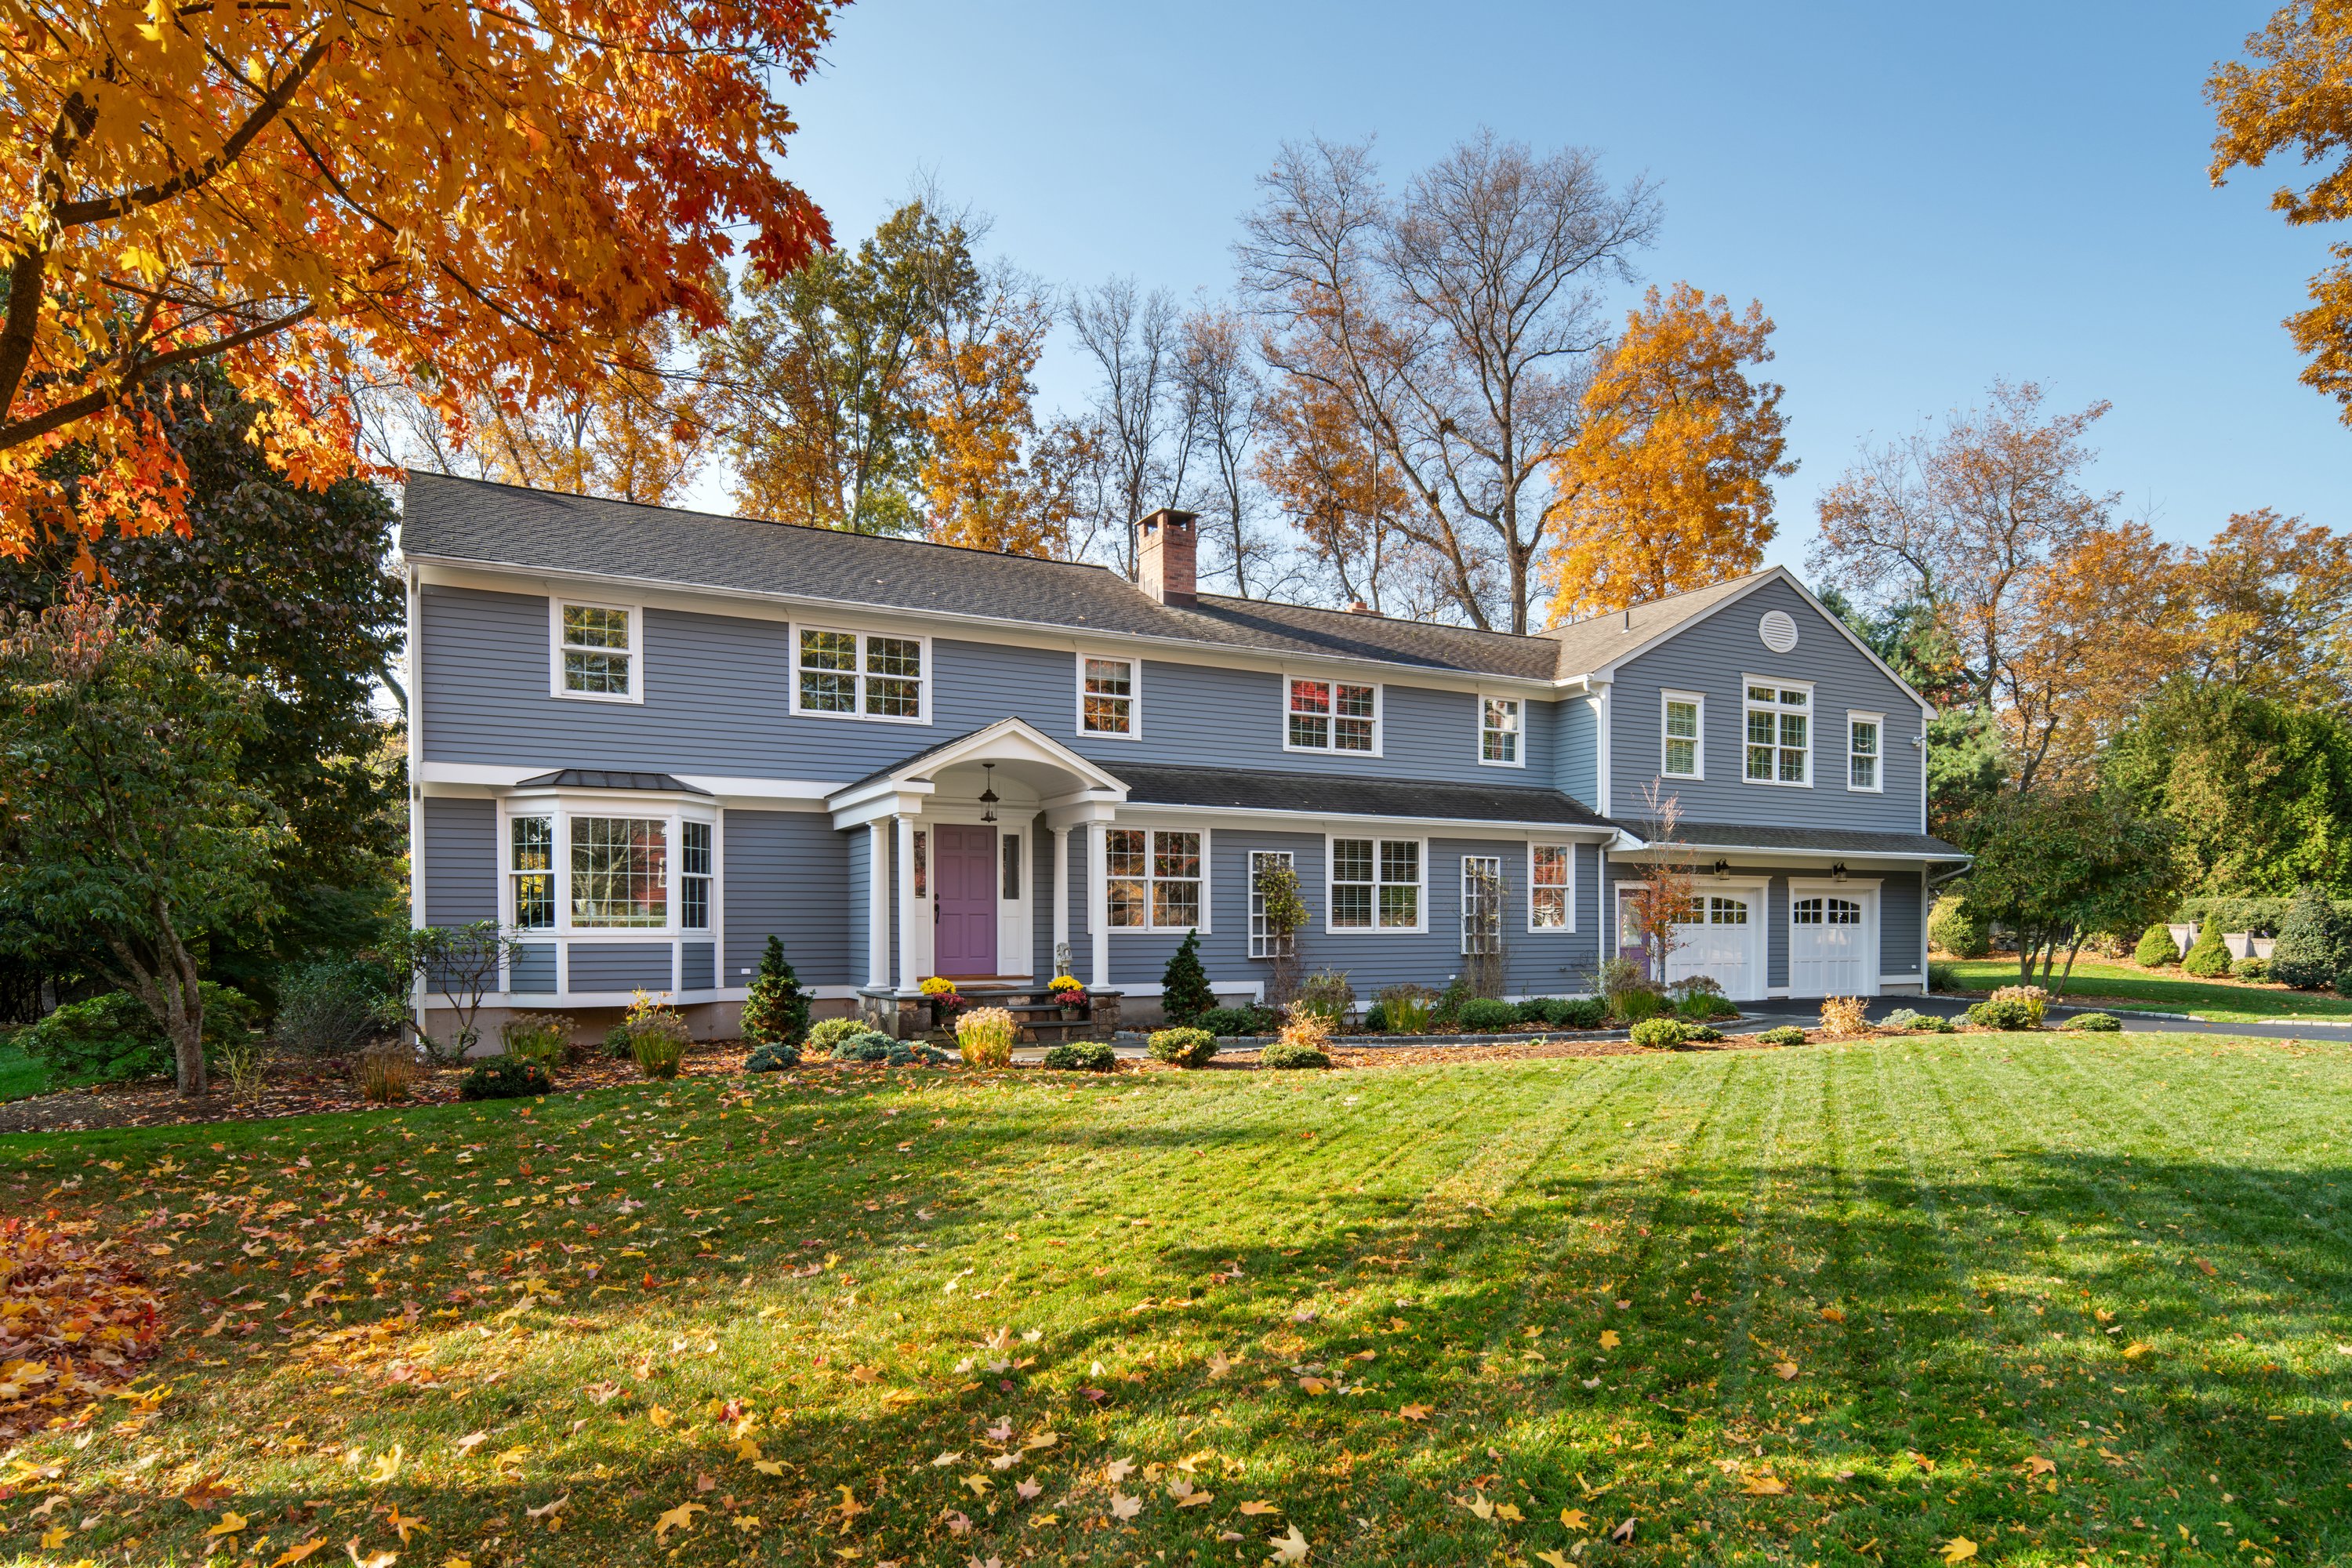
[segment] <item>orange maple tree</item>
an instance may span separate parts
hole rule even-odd
[[[1663,297],[1654,286],[1582,395],[1584,420],[1576,438],[1553,464],[1559,526],[1544,567],[1554,621],[1587,616],[1713,583],[1756,569],[1774,532],[1771,479],[1790,475],[1780,385],[1751,376],[1751,367],[1770,360],[1772,322],[1755,301],[1736,316],[1723,296],[1709,298],[1685,281]]]
[[[361,361],[409,383],[448,419],[484,395],[514,410],[627,367],[642,328],[664,316],[708,328],[724,310],[712,282],[746,227],[751,263],[774,276],[830,242],[823,215],[775,167],[795,126],[770,83],[805,79],[829,30],[835,0],[520,0],[501,7],[412,0],[296,0],[250,5],[102,0],[26,0],[0,15],[0,89],[16,131],[0,139],[6,303],[0,327],[0,552],[63,529],[152,529],[181,521],[183,475],[157,417],[173,367],[216,358],[240,390],[272,407],[256,429],[271,459],[299,481],[321,483],[353,466],[347,374]]]

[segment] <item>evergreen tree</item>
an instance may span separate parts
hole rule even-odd
[[[2185,973],[2203,979],[2227,975],[2231,969],[2231,959],[2223,936],[2221,921],[2209,916],[2202,921],[2198,937],[2181,962]]]
[[[2334,904],[2320,889],[2307,885],[2296,893],[2281,922],[2270,968],[2273,978],[2301,990],[2329,986],[2345,965],[2347,942],[2346,922]]]
[[[771,933],[743,1009],[740,1026],[745,1038],[758,1044],[799,1044],[810,1031],[810,995],[800,984],[778,936]]]
[[[1161,1001],[1166,1020],[1171,1026],[1191,1026],[1216,1003],[1198,952],[1198,929],[1192,930],[1169,962],[1163,973]]]

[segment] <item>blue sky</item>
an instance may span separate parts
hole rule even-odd
[[[1482,124],[1538,147],[1592,146],[1619,178],[1643,173],[1662,186],[1666,219],[1645,275],[1762,301],[1774,320],[1798,475],[1781,485],[1776,561],[1800,563],[1817,499],[1866,439],[1884,439],[1979,395],[1994,376],[2039,380],[2061,406],[2111,399],[2095,479],[2171,537],[2203,540],[2233,510],[2268,505],[2341,527],[2352,431],[2294,379],[2299,363],[2280,325],[2325,256],[2321,234],[2291,231],[2265,208],[2273,180],[2258,174],[2216,192],[2203,174],[2211,129],[2201,81],[2272,10],[2269,3],[1898,6],[1852,5],[1193,4],[1179,6],[869,0],[843,14],[825,74],[788,96],[803,125],[789,168],[853,241],[903,196],[917,169],[995,217],[993,247],[1052,282],[1084,284],[1119,273],[1187,295],[1226,289],[1237,217],[1282,139],[1374,135],[1392,175],[1411,171]],[[1086,374],[1063,349],[1041,369],[1045,405],[1082,400]]]

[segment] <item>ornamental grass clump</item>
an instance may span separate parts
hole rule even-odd
[[[386,1104],[408,1100],[422,1073],[415,1049],[404,1041],[394,1041],[373,1047],[360,1053],[353,1070],[364,1100],[373,1103]]]
[[[635,994],[626,1022],[632,1056],[640,1071],[651,1079],[668,1081],[678,1077],[691,1033],[681,1013],[642,990]]]
[[[1018,1026],[1010,1011],[1002,1007],[991,1006],[975,1008],[957,1018],[956,1036],[960,1055],[966,1063],[983,1068],[1002,1068],[1009,1066]]]
[[[1830,997],[1824,999],[1820,1015],[1820,1026],[1825,1037],[1831,1039],[1844,1039],[1866,1037],[1871,1031],[1866,1013],[1866,1005],[1859,997]]]

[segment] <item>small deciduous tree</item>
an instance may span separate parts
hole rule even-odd
[[[1685,281],[1663,297],[1654,286],[1582,392],[1582,426],[1554,465],[1556,541],[1543,568],[1554,621],[1585,617],[1753,572],[1776,532],[1771,479],[1794,473],[1796,464],[1785,459],[1787,418],[1779,406],[1783,388],[1751,373],[1773,357],[1769,340],[1774,325],[1757,302],[1735,316],[1724,296],[1709,299]]]
[[[110,600],[79,593],[38,614],[16,613],[0,641],[0,805],[6,816],[0,879],[12,901],[49,929],[89,931],[111,959],[111,976],[139,998],[172,1041],[178,1092],[191,1098],[208,1092],[204,1049],[204,1004],[193,944],[205,931],[263,921],[270,914],[269,868],[288,832],[265,794],[239,781],[238,756],[256,722],[256,704],[245,682],[213,673],[191,652],[162,641],[149,621]]]
[[[456,927],[420,927],[400,931],[387,945],[392,962],[428,993],[439,994],[456,1021],[447,1041],[436,1040],[424,1026],[421,1016],[411,1021],[424,1051],[435,1059],[455,1063],[468,1056],[481,1037],[476,1021],[488,994],[498,989],[502,969],[517,942],[495,920],[484,920]]]
[[[1645,847],[1633,858],[1643,879],[1620,898],[1621,942],[1629,936],[1640,949],[1649,980],[1661,986],[1667,982],[1670,953],[1683,943],[1678,927],[1690,923],[1696,916],[1695,880],[1689,863],[1689,849],[1678,838],[1682,810],[1677,795],[1664,791],[1660,781],[1654,779],[1643,789],[1642,831]]]
[[[1971,910],[2017,934],[2021,984],[2033,983],[2037,963],[2046,982],[2062,948],[2066,955],[2059,992],[2084,940],[2093,933],[2136,931],[2162,917],[2186,879],[2171,825],[2136,811],[2127,800],[2110,792],[2051,788],[2024,795],[2007,792],[1979,810],[1965,839],[1976,857],[1966,896]]]

